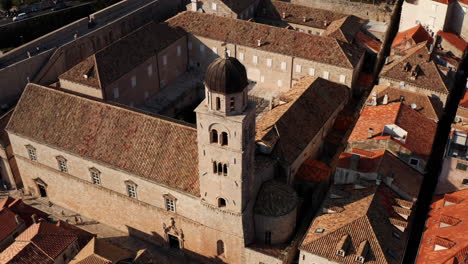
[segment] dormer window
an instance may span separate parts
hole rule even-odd
[[[347,256],[346,255],[346,252],[348,248],[350,240],[350,237],[347,233],[345,236],[344,234],[338,243],[336,249],[336,255],[343,257]]]
[[[407,62],[406,62],[403,67],[403,71],[408,72],[410,71],[411,67],[411,65]]]
[[[36,150],[32,145],[26,145],[26,150],[27,148],[28,155],[31,161],[37,161],[37,157]]]
[[[56,158],[58,162],[58,166],[60,171],[64,173],[68,173],[67,162],[67,160],[62,156],[57,156]]]

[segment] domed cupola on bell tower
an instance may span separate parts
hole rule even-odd
[[[209,65],[205,75],[206,102],[210,110],[219,112],[228,115],[239,114],[247,107],[247,92],[248,81],[245,67],[235,58],[226,56],[223,58],[219,58]]]

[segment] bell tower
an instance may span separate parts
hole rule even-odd
[[[202,201],[216,208],[237,213],[243,212],[252,197],[254,184],[253,175],[254,171],[255,133],[255,103],[247,101],[247,87],[248,83],[245,67],[236,59],[226,55],[225,58],[218,58],[208,67],[205,77],[205,87],[206,99],[196,108],[197,120],[199,163],[200,191]]]

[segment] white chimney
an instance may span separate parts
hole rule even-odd
[[[307,22],[307,19],[304,15],[303,20],[303,22]]]
[[[384,105],[388,104],[388,94],[385,94],[383,98],[382,104]]]
[[[374,129],[373,128],[369,128],[368,131],[368,139],[371,139],[372,138],[374,133]]]
[[[21,225],[23,221],[19,215],[15,215],[15,220],[17,225]]]
[[[262,43],[262,41],[263,40],[259,39],[257,41],[257,46],[260,47],[261,47]]]
[[[413,103],[412,105],[411,103],[411,108],[414,109],[415,109],[417,108],[417,104]]]
[[[285,19],[286,17],[286,13],[284,12],[282,12],[282,18]]]
[[[191,0],[191,11],[195,12],[197,11],[198,3],[197,4],[198,0]]]
[[[377,104],[377,94],[378,93],[374,92],[372,93],[372,97],[370,105],[372,106],[376,106]]]

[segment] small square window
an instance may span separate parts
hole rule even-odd
[[[458,170],[467,171],[468,169],[468,164],[458,163],[457,162],[456,169]]]
[[[215,10],[216,12],[217,8],[217,4],[216,3],[212,3],[212,7],[211,5],[212,10]]]
[[[432,11],[435,12],[437,11],[437,5],[436,4],[432,4]]]
[[[165,200],[166,206],[166,210],[168,211],[175,212],[175,203],[173,199],[166,198]]]
[[[253,63],[256,64],[258,63],[258,56],[254,55],[253,58]]]
[[[302,66],[298,64],[297,66],[296,64],[296,71],[297,73],[301,73],[302,71]]]
[[[314,68],[310,68],[309,71],[309,75],[311,76],[315,76],[315,69]]]
[[[346,76],[344,75],[340,75],[340,83],[345,83],[346,81]]]
[[[393,231],[392,234],[392,236],[398,239],[400,239],[400,235],[399,232],[395,231]]]
[[[418,166],[419,162],[419,160],[418,159],[410,158],[410,165],[414,166]]]
[[[239,60],[243,61],[245,57],[244,54],[245,53],[240,52],[239,55]]]
[[[277,83],[278,87],[282,87],[283,85],[283,84],[282,80],[278,80]]]
[[[286,70],[287,66],[287,63],[286,62],[282,62],[281,64],[281,68],[282,70]]]
[[[326,71],[324,71],[323,74],[323,78],[328,80],[330,76],[330,73]]]

